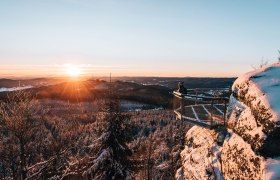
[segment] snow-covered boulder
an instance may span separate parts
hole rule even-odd
[[[228,126],[232,131],[224,144],[222,151],[222,161],[223,171],[225,179],[230,179],[234,177],[254,179],[273,179],[277,176],[276,172],[280,171],[280,165],[277,171],[274,171],[278,168],[274,166],[272,171],[270,167],[272,160],[267,158],[277,158],[280,154],[280,130],[279,126],[280,102],[280,63],[276,63],[248,73],[238,78],[233,85],[232,89],[233,93],[230,100],[230,105],[228,109]]]
[[[229,179],[227,180],[236,179],[262,179],[264,166],[262,162],[263,158],[259,156],[254,152],[249,144],[244,141],[241,137],[234,133],[230,133],[222,148],[221,162],[222,166],[222,171],[224,179]]]
[[[233,129],[235,133],[241,136],[245,141],[251,145],[252,149],[266,157],[271,156],[280,156],[280,140],[279,142],[280,134],[279,124],[280,104],[280,62],[275,64],[271,65],[246,74],[238,78],[235,82],[232,88],[233,94],[231,97],[231,102],[228,110],[229,128]]]
[[[212,131],[194,127],[187,133],[186,138],[187,143],[185,149],[181,154],[183,166],[177,173],[177,178],[188,179],[210,179],[205,172],[209,172],[209,164],[207,155],[205,152],[210,149],[212,153],[211,157],[218,161],[216,164],[220,164],[222,176],[220,177],[215,174],[209,177],[229,179],[280,179],[280,122],[280,63],[276,63],[248,73],[238,78],[233,85],[232,90],[233,91],[227,113],[228,129],[228,134],[223,144],[220,148],[215,148],[220,151],[213,155],[213,148],[216,140],[210,140],[216,136]],[[212,161],[211,167],[216,170],[220,168],[214,167],[214,161]],[[194,147],[189,144],[191,142],[196,142]],[[199,159],[194,161],[191,159]]]
[[[221,170],[220,152],[220,148],[215,141],[217,135],[215,131],[210,130],[196,126],[195,126],[189,130],[186,135],[186,142],[185,149],[181,152],[182,166],[177,172],[176,177],[178,179],[192,179],[194,180],[199,179],[203,180],[204,179],[222,179]]]

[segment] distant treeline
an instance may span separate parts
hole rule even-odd
[[[109,88],[109,83],[104,81],[85,81],[83,82],[71,82],[63,83],[55,85],[39,87],[40,88],[34,88],[31,90],[25,90],[27,91],[31,91],[34,96],[38,99],[54,99],[59,100],[68,101],[72,103],[79,102],[86,102],[93,101],[97,99],[105,99],[110,97],[108,92]],[[112,90],[117,94],[116,98],[127,100],[135,101],[147,104],[156,106],[171,107],[172,101],[172,96],[170,93],[171,90],[167,88],[159,86],[147,86],[141,85],[134,83],[122,82],[119,81],[112,83]],[[7,99],[9,92],[2,92],[0,95],[1,100]]]
[[[135,78],[136,82],[119,81],[117,80],[111,83],[111,88],[115,93],[119,99],[135,101],[155,106],[162,106],[166,108],[172,108],[172,103],[173,97],[171,93],[172,91],[177,89],[178,82],[183,81],[187,89],[188,88],[218,88],[231,87],[232,83],[234,82],[235,78],[159,78],[155,79],[149,78]],[[33,88],[31,91],[34,96],[39,99],[53,99],[66,101],[74,103],[77,102],[86,102],[93,101],[97,99],[104,99],[108,98],[109,93],[108,92],[110,83],[103,80],[88,80],[86,81],[73,81],[61,83],[55,85],[43,86],[37,88]],[[8,92],[2,92],[0,95],[0,100],[6,100]],[[154,83],[159,85],[142,85],[146,83]]]

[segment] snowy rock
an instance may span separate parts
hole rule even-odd
[[[231,98],[231,105],[228,110],[229,128],[233,129],[234,133],[235,133],[242,137],[244,141],[251,145],[251,148],[257,153],[265,157],[273,157],[280,156],[280,129],[279,125],[280,117],[279,119],[280,109],[280,63],[276,63],[271,65],[246,74],[243,76],[237,79],[232,88],[233,92],[234,92]]]
[[[182,167],[177,173],[177,179],[261,179],[280,179],[280,98],[280,63],[276,63],[245,74],[237,79],[233,85],[232,90],[232,94],[227,113],[228,134],[222,146],[219,148],[216,143],[215,132],[198,127],[194,127],[187,132],[185,149],[181,152],[182,163]]]
[[[222,150],[221,161],[222,159],[222,168],[224,179],[262,179],[263,171],[264,167],[262,162],[263,158],[257,155],[256,154],[251,148],[249,144],[244,141],[241,137],[234,133],[230,133],[228,138],[224,143]]]
[[[216,135],[215,131],[211,131],[197,126],[195,126],[187,132],[186,139],[186,144],[185,149],[181,152],[182,164],[183,164],[182,168],[177,171],[176,179],[223,179],[221,174],[220,153],[220,147],[216,144],[215,139]]]

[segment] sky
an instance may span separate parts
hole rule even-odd
[[[143,0],[0,0],[0,77],[17,76],[55,76],[61,74],[66,64],[73,64],[83,69],[83,74],[101,76],[111,73],[116,76],[180,76],[209,77],[227,77],[238,76],[261,64],[262,59],[271,63],[277,61],[278,55],[277,51],[280,47],[280,0],[274,0]]]

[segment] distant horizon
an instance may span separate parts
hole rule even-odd
[[[195,73],[194,71],[190,71],[185,73],[180,72],[176,72],[176,69],[170,69],[170,71],[163,71],[159,72],[160,70],[156,71],[151,68],[147,69],[147,70],[143,68],[139,68],[139,70],[135,67],[132,68],[126,67],[110,68],[102,66],[101,67],[89,65],[81,65],[77,64],[76,66],[82,68],[80,77],[105,77],[111,73],[115,77],[205,77],[222,78],[226,78],[237,77],[249,71],[251,71],[254,69],[252,67],[248,67],[242,72],[238,74],[234,73],[229,75],[225,75],[214,73],[203,72],[199,73]],[[40,65],[14,65],[10,66],[6,65],[4,66],[0,66],[0,78],[33,78],[56,77],[69,77],[65,72],[65,65],[46,65],[48,66]],[[221,70],[227,71],[227,69],[221,67]]]
[[[112,80],[119,78],[218,78],[229,78],[227,79],[234,78],[239,78],[237,77],[232,76],[226,77],[219,77],[201,76],[112,76]],[[52,78],[63,79],[67,79],[71,80],[69,77],[65,76],[25,76],[27,77],[21,76],[0,76],[0,80],[6,79],[9,80],[24,80],[41,79],[48,79]],[[79,78],[77,79],[91,79],[106,78],[110,78],[109,74],[108,76],[92,76],[94,77],[86,76],[82,76]]]

